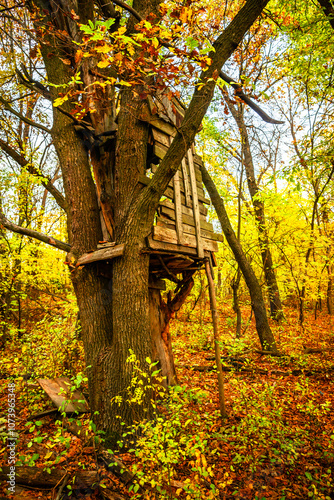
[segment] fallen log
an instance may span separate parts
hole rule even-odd
[[[303,351],[303,354],[310,354],[317,353],[330,352],[334,351],[334,348],[330,347],[326,348],[311,348],[306,347]]]
[[[67,474],[66,470],[62,468],[61,469],[53,468],[49,474],[47,471],[37,467],[21,466],[17,466],[15,469],[15,480],[16,484],[26,486],[37,487],[41,489],[52,489],[61,482],[62,482]],[[97,471],[87,471],[79,470],[74,473],[74,485],[77,487],[82,487],[89,486],[98,481],[98,475]],[[10,467],[6,466],[3,466],[0,472],[0,480],[5,481],[9,479]]]

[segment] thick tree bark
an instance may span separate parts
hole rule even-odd
[[[273,261],[270,249],[265,217],[264,204],[258,197],[259,189],[255,176],[255,172],[248,134],[243,115],[243,107],[239,104],[238,109],[233,105],[227,93],[224,93],[225,100],[239,129],[242,146],[242,150],[248,187],[254,209],[256,223],[258,231],[261,256],[266,283],[268,290],[271,316],[278,321],[284,318],[282,305],[275,273],[274,268]]]
[[[256,326],[262,348],[273,352],[277,352],[277,348],[276,343],[268,322],[265,305],[262,294],[261,287],[252,268],[247,259],[231,225],[222,199],[219,194],[215,185],[204,166],[202,166],[201,170],[204,183],[214,206],[227,241],[231,249],[242,272],[251,296],[252,306],[254,313],[256,322]]]

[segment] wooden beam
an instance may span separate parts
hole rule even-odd
[[[185,203],[187,207],[191,207],[190,192],[189,179],[187,170],[185,158],[183,158],[181,163],[181,167],[183,176],[184,189],[185,195]]]
[[[110,247],[103,249],[98,250],[93,252],[84,254],[79,258],[77,262],[77,266],[80,265],[85,265],[94,262],[111,259],[117,257],[124,255],[124,244],[119,245],[115,245],[114,247]]]

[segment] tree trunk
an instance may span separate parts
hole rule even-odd
[[[233,309],[236,314],[237,323],[236,324],[236,337],[240,339],[241,333],[241,326],[242,318],[239,301],[238,291],[240,283],[241,272],[240,271],[240,267],[238,266],[237,274],[233,279],[231,283],[231,287],[233,292]]]
[[[283,310],[273,264],[272,256],[270,251],[268,235],[266,227],[264,208],[264,203],[258,198],[259,190],[255,177],[255,173],[247,129],[244,121],[243,110],[243,105],[239,104],[238,109],[233,105],[227,93],[224,93],[224,98],[239,129],[242,145],[242,151],[248,187],[254,209],[256,224],[258,229],[258,233],[261,256],[266,283],[268,290],[271,317],[278,321],[284,319]]]
[[[252,308],[254,312],[256,322],[256,326],[262,348],[273,352],[277,352],[277,348],[275,340],[269,325],[264,302],[260,285],[253,270],[250,265],[236,236],[230,223],[223,201],[218,192],[210,176],[202,164],[201,170],[204,183],[212,201],[216,211],[225,236],[230,247],[242,272],[250,293],[252,304]]]
[[[327,298],[326,296],[327,302],[328,315],[333,315],[334,308],[333,307],[333,283],[332,270],[332,266],[328,264],[327,268],[328,274],[327,293]]]

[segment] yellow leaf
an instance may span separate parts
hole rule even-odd
[[[104,44],[104,45],[96,47],[96,52],[101,53],[108,53],[112,49],[110,45],[106,44]]]
[[[119,83],[120,85],[129,86],[129,87],[132,86],[131,83],[129,83],[125,81],[121,80]]]
[[[64,102],[68,100],[68,96],[66,95],[63,97],[62,97],[55,99],[54,103],[53,104],[54,108],[55,107],[61,106]]]
[[[109,59],[104,59],[106,60],[99,61],[97,65],[100,68],[104,68],[108,67],[110,63]]]
[[[122,35],[126,32],[126,27],[124,26],[120,28],[119,28],[117,32],[117,35],[121,36]]]
[[[44,458],[47,459],[51,457],[53,453],[53,451],[49,451],[45,456]]]

